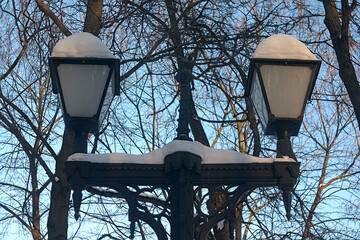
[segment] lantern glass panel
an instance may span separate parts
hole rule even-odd
[[[100,111],[99,120],[99,125],[101,125],[105,118],[107,114],[113,99],[115,94],[115,71],[113,71],[112,74],[111,78],[109,82],[109,85],[107,89],[106,96],[105,94],[103,105]]]
[[[264,64],[259,67],[270,109],[272,115],[277,118],[282,118],[297,119],[302,117],[307,98],[308,91],[312,80],[315,68],[313,66],[285,65],[271,65]]]
[[[268,122],[268,112],[263,93],[261,85],[259,78],[259,76],[255,69],[255,72],[253,76],[252,86],[251,87],[250,94],[252,102],[263,126],[264,127],[266,127]]]
[[[105,65],[60,64],[58,67],[58,72],[65,105],[66,111],[71,117],[94,117],[98,112],[110,70],[109,66]]]

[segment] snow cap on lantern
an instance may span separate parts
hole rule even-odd
[[[84,32],[80,32],[82,33],[77,33],[67,37],[61,40],[57,43],[53,49],[51,56],[53,57],[76,58],[115,58],[115,57],[103,42],[99,38],[95,36],[90,33]]]
[[[280,59],[286,59],[307,60],[317,60],[313,53],[306,47],[307,46],[295,38],[289,35],[283,34],[277,34],[271,36],[260,42],[260,43],[257,47],[255,52],[253,58],[257,58]]]

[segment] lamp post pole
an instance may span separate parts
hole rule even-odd
[[[193,79],[192,75],[188,70],[184,69],[180,69],[178,73],[176,74],[175,79],[178,81],[180,90],[180,99],[179,116],[178,121],[177,136],[174,140],[183,140],[192,141],[192,140],[189,136],[190,129],[189,128],[189,114],[190,92],[190,83]]]
[[[164,172],[169,175],[170,183],[170,192],[171,214],[170,219],[172,240],[185,240],[194,238],[194,208],[193,204],[194,188],[192,183],[192,179],[199,167],[201,162],[201,157],[190,153],[183,152],[179,152],[167,156],[164,161],[166,171]],[[187,69],[180,69],[174,78],[178,81],[180,90],[180,101],[177,136],[174,140],[193,141],[189,136],[189,108],[190,86],[193,76]]]
[[[164,172],[169,176],[170,186],[170,202],[171,206],[170,209],[171,213],[170,217],[171,233],[171,240],[181,240],[194,239],[194,190],[193,179],[196,174],[199,174],[199,168],[201,160],[201,157],[187,152],[177,152],[166,157],[164,162],[166,171]]]
[[[88,136],[91,130],[96,128],[97,123],[94,119],[80,118],[72,118],[68,115],[64,116],[65,121],[65,125],[67,128],[67,130],[74,133],[73,153],[87,153],[87,144]]]

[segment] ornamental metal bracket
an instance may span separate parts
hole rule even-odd
[[[165,156],[164,162],[165,174],[169,176],[170,184],[170,193],[171,213],[170,217],[171,233],[171,239],[181,240],[184,239],[193,239],[194,235],[194,206],[193,208],[194,191],[193,178],[201,173],[201,157],[189,152],[182,152],[181,151]]]
[[[257,187],[278,186],[283,192],[283,198],[288,218],[290,213],[291,201],[291,193],[296,183],[299,172],[300,163],[294,161],[266,163],[213,164],[201,164],[201,157],[192,153],[180,151],[166,156],[163,164],[100,163],[80,161],[66,161],[66,169],[70,185],[74,192],[73,198],[76,218],[78,217],[81,201],[81,191],[91,186],[110,188],[118,192],[120,197],[126,200],[129,206],[129,217],[131,233],[130,237],[134,237],[135,223],[140,220],[148,224],[154,231],[158,239],[169,239],[161,219],[167,219],[171,227],[171,240],[207,239],[211,229],[227,218],[230,233],[234,231],[236,208],[240,202],[245,201],[248,194]],[[168,198],[159,201],[160,213],[155,214],[145,207],[142,200],[144,193],[159,190],[167,192]],[[211,202],[210,195],[215,193],[222,198],[221,202]],[[203,208],[212,204],[212,208]]]
[[[287,164],[289,163],[278,162],[274,164],[274,170],[275,176],[279,179],[278,182],[277,186],[282,190],[282,195],[285,208],[286,212],[287,219],[290,220],[291,216],[291,202],[292,198],[291,193],[293,191],[294,187],[296,184],[299,173],[300,163],[298,162],[292,165]]]
[[[170,173],[173,170],[179,170],[183,168],[186,170],[193,171],[198,174],[202,173],[201,172],[201,157],[197,155],[190,152],[186,152],[180,151],[166,156],[164,160],[164,170],[166,174]]]
[[[87,178],[89,177],[90,173],[91,163],[89,162],[82,162],[81,164],[73,165],[75,164],[68,165],[70,164],[66,164],[66,171],[68,176],[68,181],[72,190],[73,190],[73,202],[75,214],[75,218],[77,221],[80,215],[79,213],[82,199],[82,190],[86,189],[87,183]]]

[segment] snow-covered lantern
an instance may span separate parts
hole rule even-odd
[[[76,135],[81,135],[86,136],[90,132],[96,133],[109,107],[114,95],[119,95],[119,91],[120,87],[119,82],[119,60],[115,58],[106,45],[102,43],[100,39],[89,33],[77,33],[57,42],[49,59],[50,73],[52,81],[53,92],[60,95],[59,96],[62,107],[66,127],[74,131]],[[85,151],[83,146],[81,151]]]
[[[291,36],[282,34],[278,34],[267,38],[259,44],[251,60],[247,84],[246,85],[246,95],[249,96],[259,117],[266,135],[277,135],[278,139],[289,138],[298,134],[302,121],[307,100],[310,99],[320,67],[321,62],[315,57],[305,45],[295,38]]]

